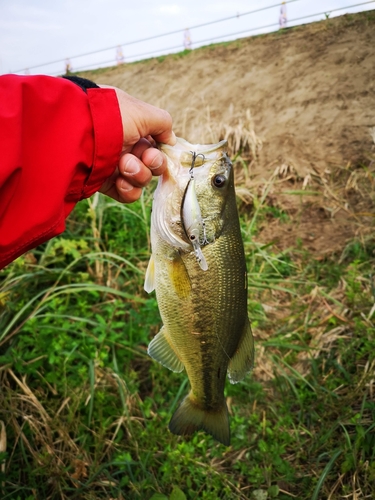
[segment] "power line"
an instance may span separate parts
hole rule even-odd
[[[160,34],[132,41],[119,44],[98,50],[92,51],[69,57],[69,59],[73,59],[86,56],[91,55],[109,50],[113,50],[119,46],[123,46],[130,45],[163,37],[183,32],[186,30],[184,29],[180,29]],[[243,13],[239,13],[235,15],[204,23],[190,27],[191,31],[193,29],[199,28],[218,23],[232,19],[245,16],[280,6],[280,2],[273,5],[257,9]],[[38,68],[49,65],[65,61],[67,59],[65,58],[44,63],[28,67],[27,70]],[[284,2],[287,4],[301,0],[288,0]],[[14,72],[17,73],[26,69],[27,68],[23,68]]]
[[[227,37],[248,33],[263,29],[272,28],[279,25],[279,23],[273,23],[268,25],[260,26],[224,35],[220,35],[215,37],[212,37],[194,42],[195,45],[213,41],[214,40],[223,39]],[[288,20],[288,23],[299,21],[313,17],[323,15],[327,15],[328,11],[330,13],[344,10],[350,8],[359,6],[375,2],[375,0],[368,0],[370,1],[363,2],[349,6],[328,10],[326,10],[323,12],[312,14]],[[164,52],[159,55],[166,55],[169,51],[181,48],[181,43],[179,45],[162,49],[160,49],[139,54],[130,55],[126,58],[133,58],[146,56],[162,52]],[[73,71],[78,71],[86,69],[92,66],[96,66],[97,67],[102,64],[108,64],[114,62],[113,57],[111,60],[103,61],[98,63],[94,63],[89,65],[81,66]]]

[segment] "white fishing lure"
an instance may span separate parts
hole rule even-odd
[[[201,212],[196,193],[195,182],[192,171],[191,172],[191,176],[186,188],[182,204],[181,217],[184,229],[194,249],[195,255],[201,269],[205,271],[208,269],[208,265],[202,251],[201,246],[202,243],[200,239],[202,233],[204,236],[204,223]],[[205,240],[205,235],[203,238],[203,244]]]

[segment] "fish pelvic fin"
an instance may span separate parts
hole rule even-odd
[[[229,363],[228,368],[228,376],[230,383],[235,384],[242,380],[249,371],[253,368],[254,362],[254,341],[249,320],[247,317],[245,326],[236,351]]]
[[[151,255],[146,272],[144,286],[144,288],[147,293],[151,293],[155,288],[155,264],[153,255]]]
[[[185,369],[183,364],[177,355],[171,343],[168,338],[165,327],[163,326],[159,333],[153,338],[148,347],[148,354],[154,359],[160,363],[167,368],[174,372],[181,372]]]
[[[169,424],[169,428],[171,432],[177,435],[190,435],[199,430],[202,430],[209,434],[218,441],[227,446],[230,446],[230,431],[227,405],[224,399],[221,406],[214,410],[205,410],[195,403],[190,393],[182,402],[174,414]]]

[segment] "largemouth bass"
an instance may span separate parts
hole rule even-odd
[[[169,425],[170,431],[178,435],[189,435],[198,430],[204,430],[225,445],[230,445],[230,433],[228,413],[224,392],[226,373],[231,383],[237,383],[251,370],[253,363],[254,344],[247,312],[247,278],[244,252],[235,197],[233,167],[225,152],[226,140],[214,145],[194,145],[178,138],[176,146],[161,145],[160,149],[166,154],[168,161],[167,171],[160,177],[154,196],[151,221],[151,236],[152,254],[146,274],[145,289],[148,293],[155,289],[163,326],[148,347],[149,355],[172,371],[179,372],[185,368],[192,388],[174,414]]]

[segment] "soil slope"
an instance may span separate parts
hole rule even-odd
[[[375,100],[375,10],[280,31],[276,33],[238,40],[234,42],[206,47],[189,52],[87,73],[84,75],[100,83],[118,86],[133,95],[168,110],[173,117],[175,132],[191,142],[216,142],[226,135],[232,137],[232,154],[240,152],[242,159],[251,160],[249,171],[238,170],[237,180],[238,192],[247,207],[267,189],[267,203],[281,211],[292,224],[270,218],[258,237],[265,242],[274,241],[281,249],[294,244],[298,238],[311,251],[322,253],[339,250],[353,237],[366,234],[374,221],[374,170]],[[306,195],[296,195],[302,188]]]

